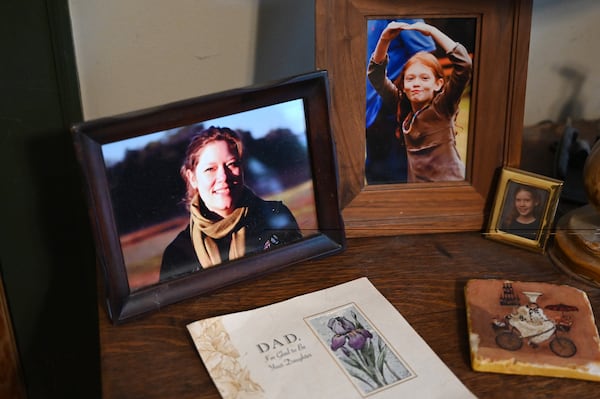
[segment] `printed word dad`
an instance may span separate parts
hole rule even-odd
[[[295,334],[286,334],[280,339],[274,338],[271,344],[264,342],[257,344],[258,349],[260,353],[264,353],[296,342],[298,339]]]

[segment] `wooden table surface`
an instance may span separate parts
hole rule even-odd
[[[586,290],[598,320],[600,306],[600,290],[574,280],[553,266],[547,256],[486,239],[478,233],[443,234],[349,239],[345,252],[327,258],[300,263],[256,279],[236,284],[209,295],[192,298],[118,326],[111,325],[104,309],[100,309],[100,332],[103,398],[179,398],[220,398],[185,328],[186,324],[196,320],[262,306],[366,276],[400,312],[466,386],[476,395],[483,398],[587,398],[598,397],[600,386],[597,382],[568,379],[475,372],[471,370],[463,290],[466,280],[473,278],[495,278],[519,281],[539,281],[566,284]]]

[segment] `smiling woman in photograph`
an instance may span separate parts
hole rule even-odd
[[[185,202],[190,212],[190,223],[168,246],[164,252],[160,272],[160,281],[184,274],[203,270],[225,262],[240,258],[251,253],[263,251],[297,240],[302,237],[299,227],[291,211],[281,201],[266,201],[258,197],[245,185],[242,165],[243,149],[242,141],[234,131],[228,128],[211,126],[195,135],[188,146],[184,162],[180,170],[187,187]]]

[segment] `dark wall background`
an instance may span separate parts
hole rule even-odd
[[[92,398],[100,396],[100,386],[94,250],[69,130],[71,124],[82,119],[75,69],[67,0],[3,0],[0,4],[0,80],[0,172],[2,188],[0,212],[0,271],[4,279],[8,303],[12,318],[29,398]]]
[[[314,70],[315,61],[314,57],[315,47],[315,26],[314,16],[315,4],[314,0],[293,1],[289,0],[263,0],[259,1],[256,48],[254,71],[254,82],[266,82]]]

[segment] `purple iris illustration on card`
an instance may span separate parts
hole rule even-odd
[[[369,394],[379,390],[407,380],[415,376],[399,355],[395,353],[383,337],[360,311],[355,304],[350,304],[308,318],[307,322],[340,367],[347,375],[352,383],[364,394]]]

